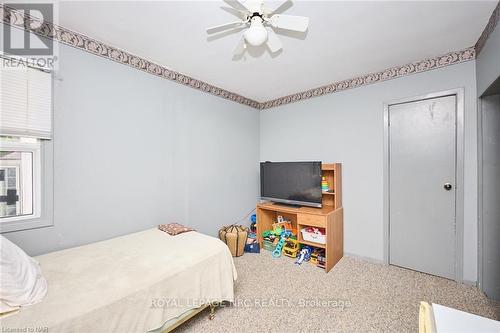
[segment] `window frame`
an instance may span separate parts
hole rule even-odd
[[[13,142],[2,140],[0,142],[0,149],[5,151],[28,152],[32,154],[32,191],[33,195],[32,214],[19,215],[8,217],[0,217],[0,224],[24,220],[40,218],[41,214],[41,148],[41,144],[40,140],[33,142],[19,142],[13,141]]]
[[[33,214],[0,218],[0,233],[4,233],[30,229],[53,226],[53,145],[51,141],[37,139],[37,142],[23,142],[7,141],[0,137],[0,149],[5,150],[31,152],[33,157]]]

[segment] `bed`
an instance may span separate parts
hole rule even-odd
[[[42,302],[24,308],[19,312],[0,319],[2,329],[47,328],[49,332],[144,332],[162,329],[170,329],[212,303],[226,301],[232,302],[234,298],[233,286],[237,276],[230,251],[225,244],[218,239],[195,232],[187,232],[173,237],[157,229],[150,229],[144,231],[116,238],[35,257],[40,263],[43,274],[48,282],[48,292]]]
[[[426,302],[421,302],[419,312],[419,333],[439,333],[462,332],[473,332],[477,333],[482,332],[487,333],[500,332],[500,322],[498,321],[465,312],[438,304],[430,304]]]

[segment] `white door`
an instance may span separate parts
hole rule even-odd
[[[389,106],[389,260],[391,264],[451,279],[455,279],[455,221],[456,147],[456,96],[447,96]]]

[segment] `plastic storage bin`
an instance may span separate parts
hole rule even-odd
[[[326,244],[326,237],[325,230],[322,228],[316,228],[320,230],[322,234],[316,233],[311,231],[311,228],[302,228],[301,231],[303,239],[306,241],[312,242],[320,244]]]
[[[275,244],[274,246],[273,242],[267,240],[263,240],[263,248],[269,251],[274,251],[275,249]]]

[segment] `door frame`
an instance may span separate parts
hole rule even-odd
[[[477,119],[478,133],[477,132],[478,139],[478,149],[477,153],[478,165],[478,226],[477,228],[478,232],[477,255],[478,255],[477,266],[477,286],[480,290],[484,292],[482,287],[483,285],[483,138],[483,102],[482,98],[484,95],[478,97],[478,112]]]
[[[389,238],[390,234],[389,228],[390,224],[389,218],[390,199],[389,182],[390,184],[389,155],[389,110],[390,106],[449,96],[456,96],[456,155],[455,214],[455,274],[454,281],[463,282],[463,265],[464,227],[464,127],[464,88],[453,89],[389,101],[383,104],[384,110],[383,122],[384,130],[383,159],[383,226],[384,248],[383,255],[385,264],[389,265],[390,242]]]
[[[484,292],[483,288],[484,270],[484,227],[484,191],[483,193],[484,181],[484,140],[483,120],[484,112],[484,97],[498,94],[489,94],[485,93],[478,97],[478,117],[477,121],[478,131],[478,172],[478,236],[477,252],[478,254],[477,269],[477,287]]]

